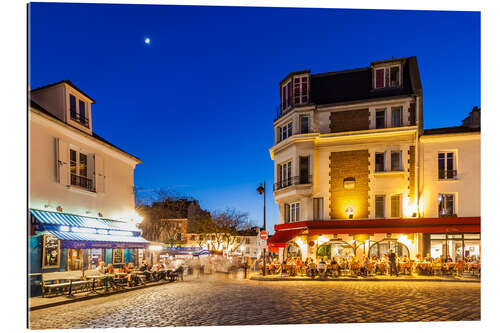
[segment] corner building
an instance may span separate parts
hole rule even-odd
[[[313,257],[320,256],[383,255],[390,249],[414,259],[415,255],[449,256],[453,258],[480,254],[480,109],[474,108],[461,126],[423,130],[423,99],[422,88],[416,56],[372,62],[369,67],[328,73],[311,74],[309,70],[290,73],[279,83],[280,101],[274,123],[275,142],[269,151],[274,162],[275,182],[272,192],[279,207],[279,220],[269,241],[270,251],[278,251],[281,259],[288,256]]]

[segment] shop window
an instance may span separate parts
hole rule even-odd
[[[89,269],[94,269],[98,268],[98,265],[100,261],[104,261],[104,253],[103,249],[89,249],[88,254],[88,261]]]
[[[113,256],[112,254],[113,260],[113,264],[123,264],[124,262],[124,250],[122,249],[113,249]]]
[[[405,255],[409,258],[410,253],[406,245],[403,244],[392,239],[385,239],[375,243],[370,247],[369,252],[370,257],[376,256],[379,258],[383,258],[384,255],[388,255],[390,250],[394,251],[397,256],[402,257]]]
[[[68,249],[68,262],[67,266],[69,271],[78,270],[82,270],[82,250],[80,249]]]
[[[319,246],[317,251],[317,255],[321,257],[326,256],[331,260],[332,257],[338,258],[344,258],[348,259],[354,255],[354,249],[351,245],[344,241],[338,240],[340,241],[334,241],[327,244],[323,244]]]
[[[295,242],[288,242],[286,248],[286,257],[297,257],[301,258],[302,256],[300,248]]]

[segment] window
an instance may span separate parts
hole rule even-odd
[[[291,136],[292,136],[292,122],[291,122],[279,128],[279,142],[284,140]]]
[[[394,65],[383,68],[379,68],[375,70],[375,88],[380,88],[397,87],[401,86],[401,69],[400,65]]]
[[[394,66],[390,67],[390,79],[389,86],[392,87],[396,87],[400,86],[400,66]]]
[[[375,156],[375,172],[381,172],[385,171],[385,153],[376,153]]]
[[[301,116],[300,119],[300,133],[303,134],[309,133],[309,117],[307,116]]]
[[[299,159],[299,180],[300,184],[310,184],[309,169],[309,156],[300,156]]]
[[[445,216],[450,216],[454,215],[454,195],[452,194],[439,194],[438,196],[439,208],[438,216],[440,217]]]
[[[77,151],[73,149],[70,149],[70,167],[71,185],[73,185],[84,188],[90,191],[93,191],[93,184],[92,179],[88,178],[88,157],[86,154]]]
[[[323,219],[323,198],[313,198],[313,219],[315,220],[319,220]]]
[[[70,94],[70,115],[72,119],[76,119],[77,115],[76,114],[76,100],[75,96]]]
[[[378,218],[385,218],[385,195],[376,195],[375,198],[375,217]]]
[[[376,78],[376,88],[383,88],[384,86],[384,70],[382,67],[381,69],[377,69],[375,72]]]
[[[391,116],[392,123],[392,127],[401,127],[402,125],[402,107],[394,107],[391,109],[392,117]]]
[[[291,105],[291,96],[292,90],[291,85],[291,81],[288,82],[282,86],[282,91],[281,100],[282,98],[281,106],[281,110],[287,110]]]
[[[295,77],[294,80],[294,104],[300,104],[307,103],[308,99],[308,78],[307,76],[303,76],[301,77]]]
[[[381,128],[385,128],[386,126],[385,113],[385,109],[377,109],[376,112],[376,127],[377,129]]]
[[[245,238],[245,244],[250,244],[250,238]]]
[[[391,198],[391,217],[401,217],[401,195],[399,194],[397,195],[392,195]]]
[[[391,171],[402,171],[401,152],[402,151],[392,151],[391,154]]]
[[[452,152],[448,152],[446,153],[439,153],[438,156],[438,178],[441,179],[452,179],[456,177],[456,171],[454,167],[454,153]]]
[[[277,189],[283,188],[291,185],[291,161],[289,161],[278,165],[278,180],[276,188]]]
[[[290,204],[290,222],[296,222],[300,220],[300,202],[297,202]]]

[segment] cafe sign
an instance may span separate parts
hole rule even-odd
[[[46,234],[43,236],[42,267],[45,268],[58,268],[60,265],[60,240],[56,237],[51,234]]]

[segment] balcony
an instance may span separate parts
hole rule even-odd
[[[71,112],[70,116],[72,120],[88,128],[89,126],[89,122],[88,118],[75,112]]]
[[[438,172],[438,179],[441,180],[456,179],[457,175],[457,170],[451,170],[439,169]]]
[[[309,104],[309,98],[310,92],[306,92],[308,93],[293,95],[288,99],[285,100],[277,106],[276,111],[276,120],[285,115],[293,109],[294,107],[299,106],[304,106]]]
[[[94,191],[93,184],[93,180],[85,177],[74,174],[71,174],[71,185],[79,187],[89,191]]]
[[[305,176],[301,176],[291,177],[283,180],[274,184],[273,190],[275,191],[296,185],[311,185],[312,183],[312,175],[307,175]]]

